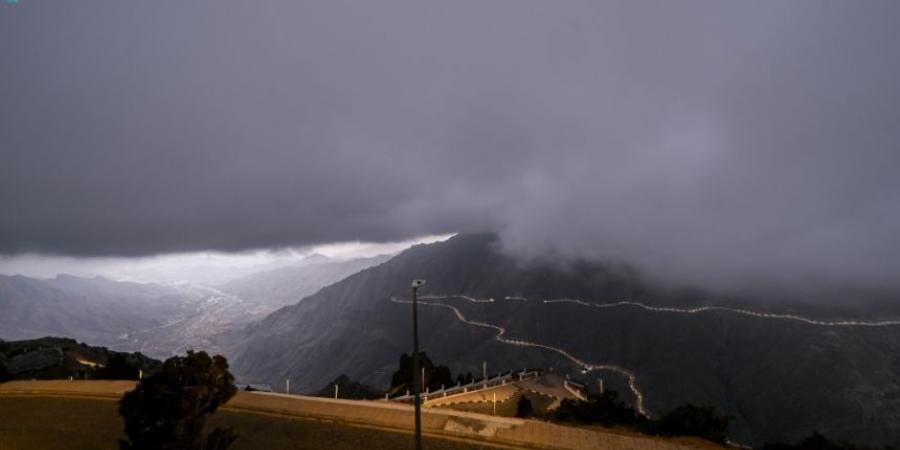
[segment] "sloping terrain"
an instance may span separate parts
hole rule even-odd
[[[3,399],[0,403],[0,414],[11,419],[0,422],[0,448],[11,450],[29,450],[33,449],[56,450],[100,449],[116,448],[117,439],[121,436],[123,425],[115,402],[107,400],[56,397],[46,398],[20,398]],[[328,422],[227,411],[221,411],[210,421],[215,426],[233,428],[240,436],[231,448],[235,450],[250,450],[261,449],[276,450],[361,449],[385,450],[413,448],[411,435],[406,434],[344,425]],[[433,438],[426,441],[430,450],[455,450],[492,448],[479,444],[465,443]]]
[[[380,264],[391,258],[385,255],[366,258],[359,258],[347,260],[335,260],[322,256],[318,258],[306,258],[304,264],[294,267],[286,267],[254,273],[227,282],[217,287],[221,291],[252,302],[264,304],[274,309],[296,303],[326,286],[366,268]]]
[[[187,284],[172,286],[148,283],[119,282],[100,277],[88,278],[60,275],[55,278],[43,280],[19,276],[0,276],[0,339],[32,339],[47,336],[63,336],[120,351],[141,352],[154,357],[164,358],[187,347],[210,347],[210,338],[226,329],[263,317],[274,309],[261,307],[210,288]]]
[[[488,361],[489,371],[525,367],[546,367],[578,377],[592,387],[602,380],[635,403],[639,394],[650,415],[687,403],[715,406],[734,417],[734,436],[742,442],[791,441],[818,429],[837,439],[876,445],[900,444],[900,326],[855,326],[816,324],[771,315],[799,313],[834,321],[847,305],[832,311],[822,305],[806,307],[802,302],[764,304],[753,299],[720,298],[699,291],[660,289],[644,281],[632,271],[582,263],[559,267],[549,264],[521,264],[499,253],[492,236],[458,236],[446,242],[413,247],[385,264],[361,272],[324,289],[295,306],[284,307],[236,338],[230,350],[236,372],[246,378],[281,387],[287,377],[299,391],[313,391],[341,373],[375,386],[386,386],[399,354],[410,351],[410,305],[393,300],[407,300],[410,279],[427,278],[420,310],[422,348],[437,362],[449,365],[454,372],[480,373],[482,361]],[[589,305],[613,303],[631,299],[660,307],[685,307],[686,311],[645,309],[627,303],[597,308]],[[703,304],[753,309],[761,314],[749,315],[722,309],[687,311]],[[874,313],[869,304],[859,315],[862,322]],[[545,299],[581,299],[582,304],[573,301],[546,303]]]
[[[37,279],[21,276],[0,276],[0,339],[29,339],[47,336],[64,336],[121,351],[138,351],[157,358],[164,358],[191,348],[198,348],[219,351],[219,335],[262,319],[280,307],[294,303],[328,285],[362,269],[386,261],[387,255],[341,261],[330,260],[324,257],[308,261],[299,266],[265,271],[241,277],[218,288],[187,283],[168,285],[114,281],[100,277],[88,278],[60,275],[52,279]]]
[[[118,343],[119,337],[131,332],[160,326],[172,318],[187,313],[192,306],[177,289],[160,285],[118,282],[100,278],[84,278],[62,275],[52,279],[42,280],[20,276],[0,276],[0,339],[31,339],[50,335],[70,337],[97,345],[109,346]]]
[[[212,417],[213,426],[233,427],[240,435],[233,448],[242,449],[324,449],[384,449],[413,448],[413,410],[411,406],[381,401],[336,400],[286,395],[239,392]],[[37,382],[15,382],[0,384],[0,416],[7,419],[0,422],[0,449],[55,449],[110,448],[122,431],[122,420],[116,413],[116,399],[135,386],[133,382],[111,381],[96,382],[41,381]],[[422,413],[423,442],[428,449],[541,448],[563,450],[585,450],[599,448],[622,450],[686,450],[690,448],[715,449],[718,445],[695,439],[658,439],[645,436],[562,426],[544,422],[427,408]]]

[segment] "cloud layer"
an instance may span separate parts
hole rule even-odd
[[[550,2],[540,1],[384,2],[89,1],[59,2],[24,1],[0,7],[0,205],[0,252],[127,256],[203,250],[234,251],[348,240],[387,241],[425,234],[481,230],[499,231],[510,251],[532,254],[551,252],[632,262],[654,274],[689,281],[731,282],[777,278],[897,287],[900,262],[900,44],[898,2]]]

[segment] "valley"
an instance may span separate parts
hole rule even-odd
[[[894,356],[900,353],[900,327],[891,314],[874,314],[873,306],[847,317],[845,308],[804,308],[795,304],[722,299],[711,293],[665,289],[644,280],[634,272],[587,264],[559,267],[544,263],[521,264],[496,249],[492,235],[461,235],[444,242],[414,247],[393,258],[345,265],[346,270],[332,272],[322,265],[306,279],[301,269],[280,269],[218,286],[190,284],[150,285],[68,277],[45,281],[16,277],[0,278],[0,305],[14,321],[0,328],[0,338],[24,338],[61,334],[119,351],[140,352],[159,359],[194,348],[227,355],[240,382],[282,386],[290,379],[293,392],[314,392],[342,374],[378,389],[386,387],[399,355],[409,351],[409,278],[420,277],[430,281],[419,297],[422,349],[456,373],[481,373],[483,364],[493,373],[536,366],[568,376],[594,390],[601,384],[623,393],[623,399],[643,415],[652,417],[683,403],[713,406],[732,417],[735,440],[755,444],[768,440],[788,441],[823,427],[839,438],[860,442],[895,442],[900,431],[900,371]],[[315,287],[309,283],[332,281],[311,294],[290,301]],[[105,308],[98,322],[96,308]],[[864,426],[853,417],[865,417]]]

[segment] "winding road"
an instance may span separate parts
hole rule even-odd
[[[496,331],[495,339],[502,343],[516,346],[546,349],[558,353],[581,368],[584,373],[595,371],[607,371],[616,373],[625,377],[628,381],[628,385],[635,398],[635,408],[641,415],[648,416],[644,403],[644,396],[638,387],[634,373],[627,369],[614,365],[589,363],[573,355],[564,349],[520,339],[503,337],[507,332],[503,327],[484,322],[467,319],[457,307],[448,304],[423,300],[418,300],[420,304],[445,308],[453,311],[457,319],[466,324],[479,327],[492,329]],[[476,299],[466,296],[423,296],[422,299],[440,299],[461,298],[474,303],[492,303],[495,299]],[[392,302],[408,304],[412,301],[391,297]]]
[[[606,308],[629,306],[640,308],[648,311],[655,312],[690,314],[695,314],[714,311],[723,311],[757,318],[783,320],[790,320],[797,321],[811,325],[837,327],[880,327],[900,325],[900,319],[895,319],[875,321],[865,320],[820,320],[792,314],[765,313],[743,309],[719,306],[703,306],[687,308],[683,307],[658,307],[632,301],[622,301],[610,303],[591,303],[576,299],[557,299],[553,300],[543,300],[543,303],[571,303],[589,307]]]
[[[694,314],[719,311],[732,313],[756,318],[782,320],[791,320],[817,326],[844,327],[875,327],[900,326],[900,319],[878,320],[830,320],[816,319],[792,314],[770,313],[761,312],[744,309],[721,306],[667,307],[653,306],[634,301],[622,301],[607,303],[592,303],[577,299],[562,298],[541,300],[544,304],[568,303],[582,306],[600,308],[634,307],[653,312],[667,313]],[[475,303],[493,303],[495,298],[479,299],[463,295],[442,295],[440,296],[424,296],[419,298],[428,299],[447,299],[460,298]],[[517,296],[506,296],[503,300],[529,301],[528,298]]]
[[[428,301],[460,299],[473,303],[493,303],[497,301],[493,298],[476,298],[464,295],[431,295],[419,297],[421,304],[449,309],[453,312],[458,320],[472,326],[496,330],[495,339],[502,343],[516,346],[546,349],[556,353],[582,368],[582,374],[594,371],[608,371],[624,376],[628,381],[629,387],[635,398],[635,409],[644,416],[648,416],[644,403],[644,396],[637,384],[635,374],[630,370],[616,365],[585,362],[564,349],[522,339],[506,337],[506,329],[498,325],[469,319],[456,307],[445,303]],[[696,314],[712,312],[726,312],[756,318],[765,319],[795,321],[814,326],[843,327],[883,327],[900,325],[900,319],[880,320],[823,320],[793,314],[769,313],[722,306],[668,307],[653,306],[633,301],[622,301],[607,303],[592,303],[577,299],[562,298],[541,300],[545,304],[558,304],[567,303],[586,307],[601,308],[633,307],[656,313]],[[502,300],[528,302],[529,298],[518,296],[505,296]],[[391,302],[411,304],[411,301],[392,297]]]

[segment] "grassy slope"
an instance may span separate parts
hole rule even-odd
[[[37,449],[53,450],[58,449],[116,449],[123,425],[116,411],[117,405],[114,401],[97,399],[44,397],[0,397],[0,446],[0,450]],[[236,450],[267,449],[396,449],[413,448],[411,435],[407,434],[347,426],[324,422],[222,411],[213,421],[213,425],[232,427],[240,433],[240,437],[232,448]],[[426,437],[427,448],[438,450],[453,450],[494,448]]]

